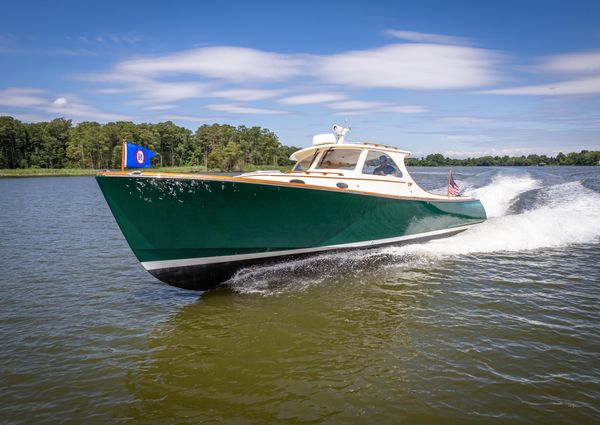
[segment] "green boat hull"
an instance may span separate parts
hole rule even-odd
[[[485,210],[478,200],[434,200],[402,198],[310,187],[239,181],[242,179],[211,179],[117,175],[97,175],[97,181],[119,226],[136,257],[149,272],[166,283],[189,289],[208,289],[226,280],[242,267],[326,251],[371,247],[450,236],[486,219]]]

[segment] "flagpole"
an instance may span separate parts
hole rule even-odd
[[[451,169],[449,169],[448,177],[447,190],[447,197],[449,197],[450,196],[449,191],[450,183]]]
[[[121,169],[122,173],[124,173],[125,167],[125,139],[122,139],[122,154]]]

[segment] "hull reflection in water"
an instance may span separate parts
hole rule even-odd
[[[415,355],[407,324],[414,323],[415,294],[377,292],[377,280],[369,280],[367,285],[350,285],[346,282],[330,280],[318,287],[312,286],[312,296],[255,297],[251,296],[231,297],[228,289],[220,289],[204,294],[198,303],[184,307],[166,323],[155,330],[150,339],[151,355],[139,363],[144,365],[127,376],[126,385],[133,390],[135,399],[123,413],[135,421],[154,423],[174,422],[211,423],[329,423],[373,423],[359,418],[364,413],[375,423],[395,423],[407,405],[418,411],[426,410],[425,403],[412,403],[403,391],[411,372],[400,366],[391,373],[385,369],[390,365],[410,361]],[[395,401],[390,403],[390,393]]]

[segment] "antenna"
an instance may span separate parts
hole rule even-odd
[[[344,120],[346,124],[346,128],[348,129],[349,132],[351,129],[351,127],[349,123],[348,117],[346,117],[348,116],[344,117]]]

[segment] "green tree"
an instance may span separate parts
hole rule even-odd
[[[109,150],[108,154],[110,158],[110,163],[108,168],[121,168],[122,152],[122,144],[123,140],[129,140],[137,144],[139,141],[137,125],[132,122],[120,121],[107,123],[102,128],[102,130]]]
[[[189,141],[191,140],[191,131],[182,127],[180,127],[170,121],[159,123],[154,126],[159,136],[159,145],[158,149],[160,164],[162,166],[174,166],[181,165],[181,156],[177,154],[181,153],[180,145],[189,145]]]
[[[110,154],[110,149],[107,136],[102,130],[102,126],[96,122],[83,122],[71,129],[69,141],[67,145],[67,156],[71,165],[81,168],[91,168],[95,169],[104,168],[110,168],[112,161]]]
[[[69,132],[72,126],[72,121],[63,118],[59,118],[48,122],[42,122],[29,124],[25,125],[29,136],[29,160],[30,166],[45,168],[62,168],[67,165],[66,150],[67,143],[69,139]]]
[[[24,168],[29,166],[27,159],[28,147],[28,137],[23,124],[18,120],[8,116],[0,116],[0,168]]]
[[[222,153],[221,168],[226,171],[233,171],[236,167],[241,159],[243,154],[239,144],[232,140],[231,139],[222,149]]]

